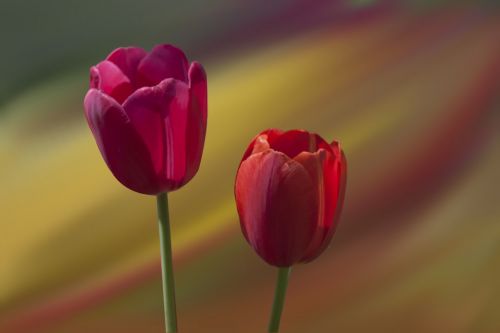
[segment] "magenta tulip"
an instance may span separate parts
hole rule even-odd
[[[207,82],[205,72],[201,64],[195,62],[189,63],[184,53],[179,49],[171,45],[158,45],[149,53],[138,47],[118,48],[90,70],[90,88],[84,100],[85,114],[102,156],[112,173],[123,185],[136,192],[153,195],[176,190],[192,179],[199,167],[203,150],[207,123]]]

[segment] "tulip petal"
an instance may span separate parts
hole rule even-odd
[[[158,184],[148,151],[140,138],[131,125],[128,117],[121,106],[114,100],[97,89],[90,89],[85,98],[84,103],[86,119],[93,133],[95,139],[103,158],[115,177],[124,185],[130,189],[137,192],[147,194],[158,194]]]
[[[269,129],[262,132],[252,139],[252,140],[245,152],[240,163],[247,159],[251,155],[254,153],[260,152],[266,149],[270,149],[270,145],[268,141],[270,137],[272,141],[274,137],[281,135],[283,131],[276,129]]]
[[[296,156],[302,152],[315,152],[321,148],[328,150],[331,150],[330,146],[319,135],[302,130],[292,130],[279,133],[274,132],[269,136],[268,140],[272,149],[283,153],[293,159]]]
[[[164,190],[169,191],[175,190],[186,183],[195,173],[188,174],[188,168],[198,169],[198,166],[190,166],[193,155],[192,149],[201,154],[201,149],[197,150],[204,140],[204,131],[202,125],[202,119],[198,111],[189,109],[189,87],[183,82],[173,79],[163,80],[159,85],[152,87],[145,87],[138,90],[131,95],[124,104],[124,109],[134,127],[145,143],[152,158],[155,171],[164,181]],[[187,146],[195,141],[194,148]],[[201,158],[196,157],[198,163]]]
[[[347,170],[347,166],[345,156],[338,143],[334,142],[332,145],[333,154],[328,154],[323,166],[324,177],[324,199],[323,201],[325,206],[323,218],[304,257],[302,258],[301,262],[310,262],[316,258],[328,247],[335,232],[342,209],[345,195]]]
[[[186,142],[187,162],[186,179],[189,180],[197,173],[201,161],[206,132],[207,122],[207,81],[206,74],[201,64],[197,62],[193,62],[189,69],[189,100],[188,117],[186,135]]]
[[[327,177],[325,174],[325,169],[328,171],[333,160],[330,152],[320,149],[317,153],[302,152],[293,159],[302,164],[309,174],[316,186],[318,193],[318,214],[316,224],[316,229],[308,248],[303,257],[308,257],[311,252],[314,252],[321,246],[333,218],[336,206],[336,199],[332,198],[332,196],[336,196],[338,192],[338,184],[329,184],[327,181]]]
[[[333,153],[331,146],[319,136],[319,135],[302,130],[297,130],[283,131],[276,129],[269,129],[262,132],[253,139],[244,154],[242,161],[249,157],[253,153],[255,152],[255,145],[259,143],[261,150],[263,141],[266,141],[270,148],[283,153],[292,158],[305,151],[308,152],[315,152],[321,148]]]
[[[331,187],[333,182],[338,182],[339,184],[338,188],[337,203],[334,215],[332,221],[332,227],[329,228],[324,240],[322,246],[319,250],[320,251],[316,256],[328,247],[337,227],[339,220],[344,204],[345,195],[347,182],[347,161],[344,152],[340,149],[340,145],[336,142],[331,145],[336,145],[338,150],[337,153],[337,161],[341,161],[337,165],[333,172],[329,174],[329,179],[327,179]]]
[[[316,145],[314,141],[314,136],[307,132],[299,130],[290,130],[292,131],[287,131],[278,136],[274,138],[270,138],[269,141],[271,148],[275,150],[283,153],[292,158],[304,151],[312,152],[316,151]]]
[[[140,62],[148,53],[143,49],[138,47],[122,47],[116,49],[108,56],[106,60],[110,61],[120,68],[123,73],[127,76],[132,84],[136,89],[141,86],[138,86],[137,73],[138,66]]]
[[[158,45],[147,55],[143,58],[138,67],[138,75],[141,86],[153,86],[168,78],[172,78],[186,82],[188,82],[188,61],[184,53],[179,49],[171,45],[165,44],[161,45]]]
[[[122,72],[120,68],[110,61],[105,60],[90,69],[90,87],[97,89],[114,98],[118,103],[122,103],[133,91],[132,84],[126,75]]]
[[[304,167],[299,163],[278,152],[269,150],[260,153],[254,154],[242,162],[238,171],[235,187],[235,194],[242,230],[247,240],[255,250],[265,261],[274,266],[283,267],[289,266],[299,261],[310,243],[316,225],[318,210],[317,206],[318,194],[310,176]]]
[[[189,86],[191,99],[190,100],[193,108],[197,108],[201,114],[203,127],[206,128],[207,124],[207,79],[205,71],[202,65],[195,61],[190,66],[188,75],[189,77]]]

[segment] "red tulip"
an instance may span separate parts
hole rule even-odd
[[[242,159],[237,174],[235,188],[235,195],[242,231],[247,241],[262,258],[269,264],[280,267],[288,267],[294,264],[308,262],[314,259],[322,253],[331,241],[342,209],[346,180],[346,160],[338,142],[329,144],[316,134],[295,130],[284,132],[272,129],[261,133],[251,142]]]
[[[90,88],[84,100],[85,114],[100,151],[111,172],[122,184],[134,191],[146,194],[156,194],[177,189],[187,183],[196,173],[200,164],[205,139],[207,116],[207,86],[206,75],[202,66],[198,62],[189,63],[184,53],[179,49],[171,45],[158,45],[149,53],[138,47],[119,48],[115,50],[103,61],[90,69]]]

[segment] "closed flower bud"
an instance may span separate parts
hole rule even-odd
[[[114,51],[103,61],[90,69],[90,88],[84,100],[85,114],[102,156],[114,176],[124,185],[133,191],[152,195],[175,190],[187,183],[196,173],[200,164],[205,139],[207,120],[207,82],[205,72],[202,66],[196,62],[190,64],[182,51],[171,45],[158,45],[149,53],[138,47],[119,48]]]
[[[284,132],[271,129],[260,133],[251,143],[244,154],[237,173],[235,187],[235,196],[242,231],[246,239],[260,257],[273,266],[288,267],[294,264],[308,262],[319,256],[329,244],[335,231],[343,203],[346,180],[346,160],[338,142],[329,144],[316,134],[298,130]]]

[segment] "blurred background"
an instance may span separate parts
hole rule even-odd
[[[0,333],[105,333],[163,332],[159,249],[154,198],[128,191],[115,180],[102,160],[83,115],[82,101],[88,87],[88,69],[118,46],[137,45],[150,49],[154,44],[168,42],[183,48],[190,59],[203,62],[209,76],[209,126],[201,170],[191,183],[170,195],[180,332],[265,332],[272,299],[276,272],[253,253],[240,233],[232,192],[235,172],[243,151],[253,136],[265,128],[303,128],[342,142],[349,164],[346,206],[331,247],[315,262],[293,268],[281,329],[287,333],[428,332],[498,333],[500,327],[500,12],[496,1],[424,1],[188,0],[172,2],[164,0],[63,0],[29,1],[1,0],[0,7],[0,323]]]

